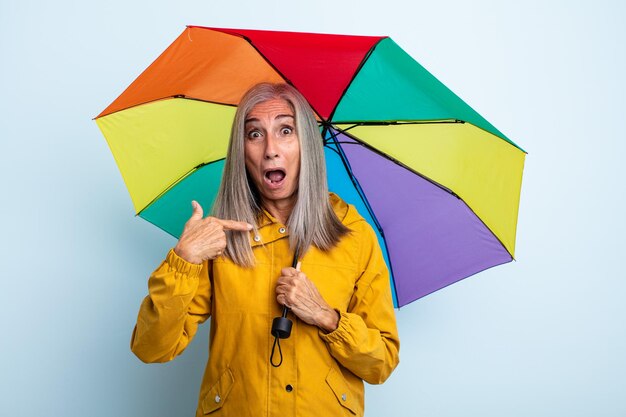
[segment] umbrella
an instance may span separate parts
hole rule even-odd
[[[128,88],[95,119],[109,145],[126,184],[137,214],[178,238],[189,215],[189,202],[193,199],[210,208],[220,183],[229,134],[237,103],[247,89],[259,82],[289,82],[307,98],[316,114],[325,146],[330,189],[355,206],[376,229],[391,273],[394,302],[399,307],[487,268],[513,260],[517,219],[525,152],[417,63],[389,37],[339,35],[213,28],[189,26]]]

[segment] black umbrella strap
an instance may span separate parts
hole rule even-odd
[[[280,344],[280,337],[285,338],[289,337],[291,330],[291,320],[286,320],[289,324],[287,329],[282,329],[285,334],[281,336],[280,325],[276,332],[272,328],[272,333],[274,336],[274,340],[270,356],[270,362],[273,367],[280,367],[283,361],[283,357],[282,350]],[[296,268],[298,262],[299,252],[299,248],[296,248],[293,259],[292,263],[292,267]],[[278,346],[279,360],[278,364],[274,362],[274,358],[277,346]],[[282,317],[286,318],[289,310],[286,306],[283,309]],[[276,322],[278,318],[273,320]]]
[[[280,344],[280,340],[279,338],[275,336],[274,338],[274,342],[272,347],[270,359],[270,362],[273,367],[280,367],[283,361],[283,356]],[[280,360],[278,363],[274,363],[275,349],[277,345],[278,347],[278,351]]]

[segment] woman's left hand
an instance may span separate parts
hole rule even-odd
[[[316,326],[326,332],[332,332],[337,328],[339,320],[339,316],[337,312],[328,305],[319,292],[313,282],[309,280],[305,274],[297,269],[291,267],[282,269],[282,270],[276,286],[277,302],[286,306],[298,317],[303,321],[308,324]]]

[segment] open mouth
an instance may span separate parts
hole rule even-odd
[[[281,169],[275,169],[277,170],[272,170],[266,171],[264,175],[266,180],[270,182],[272,184],[277,184],[281,183],[284,179],[286,175],[285,171]]]

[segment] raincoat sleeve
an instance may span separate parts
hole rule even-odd
[[[211,285],[208,276],[208,266],[206,262],[201,265],[189,263],[170,250],[165,259],[157,269],[151,275],[148,282],[149,294],[142,302],[131,340],[131,349],[138,358],[147,363],[156,362],[166,362],[173,359],[183,351],[195,335],[198,325],[209,318],[211,309],[210,298]]]
[[[346,311],[339,311],[340,317],[337,329],[327,335],[320,331],[320,337],[326,342],[332,356],[344,367],[370,384],[379,384],[384,382],[399,363],[399,341],[390,287],[388,270],[386,265],[374,231],[368,225],[362,242],[361,263],[362,269],[352,298]]]

